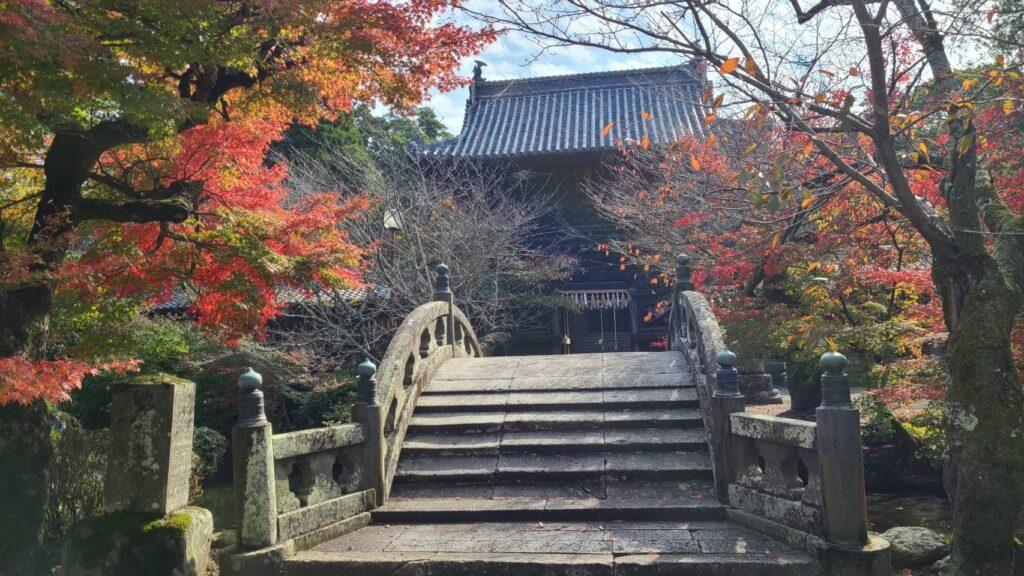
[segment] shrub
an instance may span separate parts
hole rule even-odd
[[[219,432],[210,428],[196,425],[193,436],[193,451],[198,458],[195,464],[204,477],[209,478],[219,473],[223,468],[225,456],[228,450],[228,440]]]
[[[104,484],[110,433],[106,430],[90,430],[82,428],[68,415],[58,413],[61,424],[66,427],[60,432],[53,432],[53,457],[50,463],[48,505],[45,516],[45,534],[48,539],[59,538],[67,534],[74,523],[102,512]]]

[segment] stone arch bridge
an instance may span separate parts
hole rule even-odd
[[[361,364],[354,423],[276,435],[264,416],[258,375],[250,371],[241,378],[240,418],[234,436],[237,545],[221,554],[222,571],[229,574],[307,576],[540,576],[685,575],[722,576],[888,575],[888,544],[867,533],[858,410],[851,405],[844,358],[832,352],[823,357],[823,398],[815,423],[747,414],[737,388],[736,357],[723,346],[720,328],[703,294],[693,291],[686,259],[681,257],[672,302],[670,352],[485,358],[469,320],[454,303],[445,266],[439,266],[435,299],[413,311],[400,327],[379,366]]]

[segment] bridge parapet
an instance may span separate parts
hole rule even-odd
[[[677,283],[672,296],[670,347],[684,353],[696,384],[711,454],[718,500],[735,508],[729,512],[736,521],[816,555],[830,576],[862,575],[879,576],[890,574],[889,543],[868,533],[859,412],[851,403],[845,356],[831,351],[821,358],[823,402],[817,410],[815,422],[745,413],[745,401],[737,386],[736,356],[724,345],[723,332],[706,297],[692,289],[688,256],[677,258]]]
[[[353,411],[353,423],[274,435],[263,411],[262,378],[251,369],[240,377],[239,420],[234,432],[235,519],[240,551],[257,551],[239,554],[231,563],[243,567],[251,555],[274,550],[284,556],[368,524],[370,510],[386,501],[408,424],[420,393],[443,362],[451,358],[482,356],[480,344],[466,315],[454,305],[446,265],[439,265],[434,300],[415,309],[400,325],[378,367],[368,360],[358,367],[357,401]]]

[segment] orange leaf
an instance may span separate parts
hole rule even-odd
[[[809,197],[802,200],[801,205],[801,209],[806,209],[812,202],[813,204],[814,199],[813,197]]]
[[[642,119],[647,120],[649,120],[653,117],[650,113],[642,111],[640,114]]]
[[[735,57],[726,60],[722,65],[719,71],[723,74],[727,74],[731,73],[736,70],[739,64],[739,59]]]
[[[715,113],[711,113],[706,117],[705,118],[703,122],[703,126],[707,126],[712,122],[713,122],[716,116],[716,114]]]
[[[605,125],[601,133],[602,137],[608,136],[608,135],[611,131],[614,125],[614,120],[606,125]]]
[[[700,171],[701,167],[701,165],[698,159],[694,155],[690,155],[690,163],[692,168],[696,171]]]
[[[849,71],[849,74],[854,77],[859,76],[859,70],[855,67],[851,67]]]
[[[714,134],[710,134],[712,135],[709,135],[705,142],[705,147],[711,147],[714,143],[716,139],[716,135]]]
[[[641,145],[644,150],[648,150],[650,143],[648,136],[644,135],[646,136],[643,136],[641,141]]]

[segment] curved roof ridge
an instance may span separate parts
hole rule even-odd
[[[611,76],[640,75],[647,73],[657,73],[684,70],[688,67],[692,67],[695,73],[701,60],[693,59],[680,64],[655,67],[600,71],[520,78],[497,80],[483,80],[476,82],[477,87],[505,83],[534,83],[555,80],[563,80],[585,78],[591,78]]]

